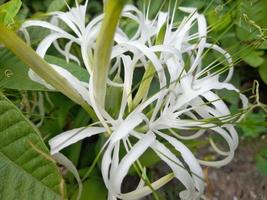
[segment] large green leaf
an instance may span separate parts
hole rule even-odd
[[[4,49],[0,50],[0,87],[11,89],[22,90],[48,91],[48,89],[41,85],[33,81],[29,78],[28,73],[29,68],[26,66],[15,56],[8,50],[7,49]],[[83,81],[88,81],[89,77],[88,72],[83,68],[71,62],[67,63],[64,59],[53,56],[46,56],[45,60],[52,64],[55,64],[60,66],[66,69],[79,79]]]
[[[256,51],[252,51],[248,54],[243,57],[243,60],[248,64],[253,67],[257,67],[261,66],[264,62],[264,56],[263,58],[264,52],[265,51],[258,51],[254,50]]]
[[[83,68],[72,62],[68,62],[68,64],[64,59],[49,55],[45,57],[45,60],[49,63],[57,65],[66,69],[67,70],[77,78],[82,81],[87,82],[89,81],[89,73],[85,70],[87,69]]]
[[[71,114],[70,110],[75,104],[70,100],[63,95],[58,93],[49,93],[49,98],[53,103],[52,105],[47,102],[45,104],[45,108],[47,115],[46,113],[47,118],[39,129],[45,138],[49,139],[58,134],[64,131],[63,129],[66,125],[66,124],[70,122],[66,121],[71,117],[72,113]]]
[[[0,6],[0,23],[7,25],[14,22],[14,19],[18,12],[22,4],[21,0],[12,0]]]
[[[242,15],[245,20],[244,15],[248,17],[247,18],[252,22],[248,22],[252,24],[253,24],[252,21],[263,28],[266,28],[267,26],[266,19],[267,15],[266,11],[267,7],[267,1],[265,0],[256,0],[252,1],[242,1],[240,9]],[[242,16],[241,17],[242,19]]]
[[[62,199],[62,194],[64,190],[63,185],[63,180],[55,163],[49,156],[49,152],[42,140],[37,130],[7,98],[0,93],[0,199],[7,200],[16,200],[14,199],[28,200],[32,199],[37,200],[44,200],[42,199],[51,200]]]
[[[11,89],[22,90],[47,90],[45,87],[39,84],[32,81],[28,76],[28,72],[29,68],[24,65],[21,61],[8,50],[6,49],[1,49],[0,52],[0,87]]]
[[[80,200],[106,200],[107,198],[107,190],[103,182],[97,179],[92,179],[94,178],[86,180],[83,184],[83,191]],[[74,200],[75,200],[78,192],[77,191],[71,199]]]

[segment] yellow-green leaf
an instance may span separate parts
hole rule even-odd
[[[3,25],[7,25],[13,23],[14,23],[14,19],[17,14],[19,11],[22,4],[21,0],[12,0],[0,6],[0,23],[5,24]]]

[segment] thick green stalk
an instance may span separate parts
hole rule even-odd
[[[6,48],[10,49],[17,57],[29,67],[38,75],[48,83],[56,89],[61,92],[75,102],[83,107],[91,116],[95,118],[95,114],[85,100],[81,96],[69,83],[66,79],[59,74],[45,61],[30,47],[11,30],[4,26],[5,25],[0,24],[0,42],[4,44]]]
[[[105,103],[106,89],[106,84],[108,75],[108,71],[110,62],[110,58],[113,45],[115,32],[119,21],[122,10],[127,0],[105,0],[104,18],[102,24],[96,44],[95,54],[94,56],[93,77],[94,94],[96,101],[100,106],[104,107]]]

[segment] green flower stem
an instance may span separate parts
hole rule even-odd
[[[134,109],[142,100],[147,94],[149,91],[150,86],[156,72],[156,71],[152,63],[150,62],[149,62],[146,70],[141,81],[141,83],[136,94],[132,104],[132,109]],[[162,44],[164,40],[164,36],[166,31],[166,23],[161,29],[156,39],[156,40],[155,44],[157,45]]]
[[[142,100],[147,94],[149,90],[150,86],[156,72],[154,67],[152,63],[150,61],[149,63],[141,81],[141,83],[136,94],[132,104],[132,109],[134,109]]]
[[[4,26],[5,25],[0,24],[0,42],[4,44],[6,48],[10,49],[17,57],[29,67],[38,75],[48,83],[52,85],[56,89],[61,92],[75,102],[80,105],[90,114],[91,118],[96,119],[97,118],[94,112],[88,104],[73,87],[69,84],[67,80],[59,74],[45,61],[30,47],[11,30]]]
[[[123,8],[127,0],[105,0],[105,14],[96,44],[96,48],[94,58],[93,77],[94,96],[97,102],[100,106],[104,107],[105,103],[106,89],[106,85],[110,60],[111,53],[114,41],[114,37],[115,33],[120,17]]]

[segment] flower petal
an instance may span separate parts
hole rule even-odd
[[[119,164],[115,172],[110,175],[110,180],[113,188],[117,195],[121,193],[121,185],[124,178],[127,174],[132,164],[146,151],[155,140],[155,135],[152,133],[148,133],[141,137],[140,139],[123,158]]]
[[[67,131],[60,134],[49,140],[49,143],[52,155],[73,144],[85,138],[90,137],[97,134],[105,132],[105,128],[99,127],[81,127],[83,128],[78,128]]]

